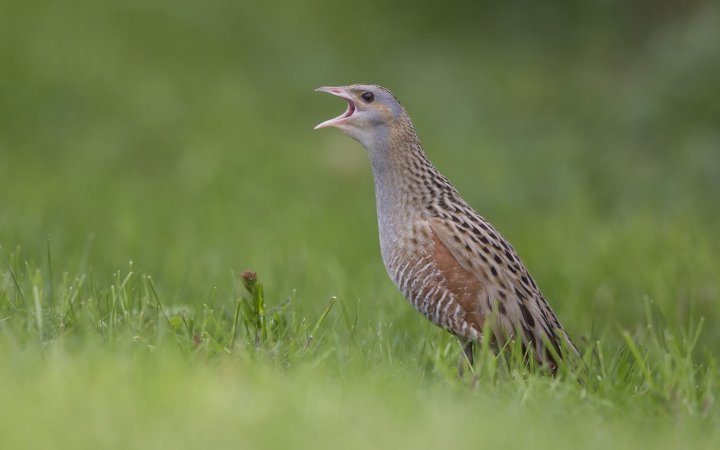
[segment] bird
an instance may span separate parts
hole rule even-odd
[[[410,117],[396,96],[384,87],[372,84],[355,84],[346,86],[320,87],[315,90],[340,97],[348,103],[344,114],[318,124],[315,129],[335,127],[362,144],[367,151],[373,173],[381,257],[390,279],[415,309],[434,324],[449,331],[459,339],[467,365],[474,365],[474,348],[487,335],[491,340],[491,348],[497,353],[511,343],[519,342],[526,362],[532,359],[554,374],[561,359],[578,351],[513,247],[492,225],[466,202],[447,178],[433,165],[422,147]]]

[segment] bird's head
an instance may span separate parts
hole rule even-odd
[[[387,141],[395,128],[410,123],[403,107],[390,91],[382,87],[375,85],[356,84],[347,86],[335,87],[319,87],[316,91],[329,93],[345,99],[348,105],[346,111],[341,115],[317,125],[315,129],[330,127],[336,127],[362,144],[369,149],[373,147],[380,141]]]

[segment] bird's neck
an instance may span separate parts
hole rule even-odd
[[[431,165],[420,144],[410,118],[406,116],[398,120],[394,127],[388,127],[376,130],[371,141],[363,142],[368,151],[375,181],[389,188],[399,189],[408,184],[408,176],[412,175],[413,167],[431,166]]]
[[[373,172],[381,246],[384,260],[388,256],[390,248],[407,229],[420,219],[427,206],[436,200],[437,191],[434,187],[437,180],[445,180],[430,162],[422,148],[411,124],[388,131],[386,138],[367,146]]]
[[[435,171],[424,152],[412,127],[389,130],[384,138],[379,140],[368,147],[368,151],[374,178],[378,208],[384,205],[395,206],[401,203],[406,205],[414,194],[418,194],[418,184],[422,184],[421,175],[430,170]]]

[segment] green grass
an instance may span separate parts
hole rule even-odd
[[[438,6],[424,1],[411,8],[370,0],[359,7],[318,0],[274,6],[220,0],[196,5],[165,1],[91,2],[72,0],[63,3],[10,1],[0,4],[0,433],[0,448],[451,448],[717,448],[720,320],[720,139],[719,80],[720,11],[707,1],[677,11],[673,2],[659,2],[656,10],[623,2],[588,2],[583,8],[565,4]],[[312,92],[319,85],[374,81],[393,89],[411,114],[429,156],[471,204],[511,240],[585,357],[583,365],[563,366],[555,379],[522,364],[512,348],[498,357],[480,349],[475,367],[460,380],[456,369],[461,350],[454,339],[418,316],[390,283],[380,262],[370,170],[362,147],[334,130],[313,131],[312,126],[342,111],[342,102]],[[247,291],[240,274],[255,270],[263,289]]]
[[[409,333],[399,330],[381,314],[363,318],[354,304],[331,297],[318,317],[299,316],[295,296],[278,304],[265,304],[261,280],[237,279],[236,295],[217,299],[214,289],[197,307],[165,305],[150,276],[118,271],[109,285],[97,285],[91,276],[62,273],[51,283],[47,273],[11,254],[0,278],[2,329],[0,347],[6,356],[0,387],[4,425],[3,444],[11,449],[32,446],[67,448],[144,446],[150,448],[213,446],[243,446],[380,448],[494,445],[515,446],[546,441],[548,448],[606,447],[631,448],[635,446],[713,448],[718,439],[716,398],[719,379],[715,353],[698,348],[704,319],[674,329],[654,304],[645,302],[647,318],[642,330],[633,333],[608,327],[583,345],[584,364],[561,366],[557,378],[547,377],[541,368],[525,367],[516,347],[497,356],[481,347],[475,366],[461,379],[456,374],[460,345],[441,332]]]

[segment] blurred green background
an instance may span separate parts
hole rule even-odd
[[[466,2],[309,1],[268,3],[225,1],[5,1],[0,4],[0,244],[5,255],[20,251],[22,256],[46,267],[48,239],[54,273],[91,271],[96,280],[106,280],[133,261],[135,269],[153,275],[166,301],[198,306],[216,285],[219,298],[232,299],[233,274],[251,267],[266,283],[268,302],[277,304],[295,292],[298,309],[315,315],[333,295],[353,305],[360,300],[360,321],[374,320],[380,304],[384,320],[401,321],[411,330],[432,328],[415,316],[385,276],[378,249],[371,173],[363,148],[336,130],[313,131],[313,125],[341,113],[343,103],[312,91],[319,86],[362,82],[386,85],[401,99],[414,121],[428,155],[476,209],[497,226],[519,251],[572,335],[589,337],[592,327],[639,326],[643,321],[643,298],[653,299],[681,324],[690,314],[720,321],[720,206],[720,8],[712,1]],[[717,342],[720,332],[714,325],[704,333],[705,342]]]

